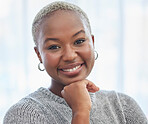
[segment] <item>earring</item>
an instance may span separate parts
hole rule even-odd
[[[43,69],[40,67],[42,63],[41,62],[38,64],[38,68],[40,71],[44,71],[46,69]]]
[[[96,50],[94,51],[96,55],[95,58],[96,61],[98,57],[98,54]]]

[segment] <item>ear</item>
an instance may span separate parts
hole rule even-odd
[[[40,62],[42,63],[42,61],[40,53],[37,47],[34,47],[34,49]]]
[[[94,47],[94,35],[91,35],[93,44]]]

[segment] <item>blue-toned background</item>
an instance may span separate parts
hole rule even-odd
[[[100,89],[110,90],[114,90],[125,93],[129,95],[135,99],[141,107],[148,118],[148,0],[65,0],[76,4],[80,6],[88,15],[90,19],[93,33],[95,37],[95,49],[98,51],[99,57],[96,62],[92,73],[88,78],[100,87]],[[31,26],[33,19],[36,14],[42,7],[48,3],[49,3],[55,0],[0,0],[0,124],[4,116],[9,107],[15,103],[20,99],[30,93],[42,86],[47,88],[50,84],[50,79],[45,72],[41,72],[36,68],[39,62],[37,58],[33,49],[34,45],[31,34]]]

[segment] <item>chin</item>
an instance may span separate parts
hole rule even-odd
[[[73,83],[79,81],[83,80],[87,78],[87,76],[82,77],[73,78],[72,80],[72,78],[70,79],[64,80],[63,83],[65,86]]]

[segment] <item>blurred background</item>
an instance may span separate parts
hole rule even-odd
[[[95,37],[95,48],[99,55],[99,58],[96,60],[94,68],[89,78],[91,80],[103,90],[115,90],[119,92],[125,93],[130,96],[134,98],[138,103],[148,118],[148,0],[65,0],[65,1],[73,3],[79,6],[87,13],[91,23],[93,33]],[[31,29],[32,22],[34,17],[39,10],[45,5],[55,0],[0,0],[0,123],[2,122],[4,115],[9,108],[11,106],[19,100],[40,87],[49,87],[50,83],[50,77],[44,72],[40,72],[37,68],[39,61],[34,51],[34,43],[32,38]]]

